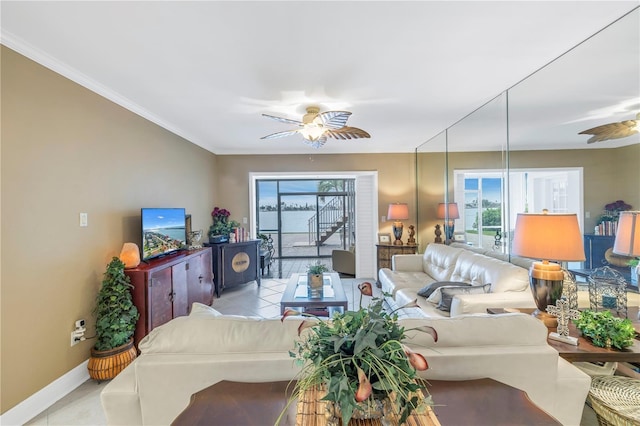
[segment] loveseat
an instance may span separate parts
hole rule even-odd
[[[403,313],[409,316],[428,317],[453,317],[464,314],[485,313],[487,308],[495,307],[506,308],[536,308],[529,286],[528,268],[532,261],[521,258],[515,258],[508,262],[505,255],[489,250],[475,249],[463,244],[444,245],[432,243],[427,246],[423,254],[407,255],[395,255],[392,259],[392,268],[382,268],[379,272],[379,282],[384,293],[389,294],[387,301],[393,310],[416,300],[420,309],[406,309]]]
[[[221,315],[211,308],[195,304],[189,317],[179,317],[153,330],[139,345],[141,355],[106,386],[101,393],[101,401],[109,425],[168,425],[186,408],[192,394],[222,380],[261,382],[292,379],[300,371],[288,354],[296,338],[300,318],[291,317],[284,320]],[[579,425],[590,382],[588,376],[559,357],[557,352],[547,344],[545,327],[536,319],[523,314],[489,315],[484,314],[452,318],[416,319],[400,320],[407,330],[406,345],[426,356],[431,368],[423,373],[425,378],[452,380],[491,378],[525,391],[534,403],[566,425]],[[439,339],[435,344],[429,335],[408,330],[419,325],[431,325],[438,331]],[[438,395],[432,396],[437,405]]]

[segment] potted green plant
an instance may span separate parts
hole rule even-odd
[[[582,310],[578,319],[574,320],[575,325],[582,335],[589,338],[593,342],[594,346],[609,348],[614,347],[621,350],[634,344],[635,330],[631,321],[625,317],[625,319],[614,317],[610,311],[606,310],[597,312],[589,310]]]
[[[426,370],[428,366],[426,359],[421,355],[410,350],[403,344],[405,329],[399,325],[396,312],[386,313],[382,298],[374,298],[366,308],[336,314],[329,320],[305,319],[298,329],[300,335],[303,330],[305,335],[296,342],[290,356],[303,366],[296,383],[291,402],[295,399],[305,401],[305,394],[309,392],[320,392],[317,400],[324,404],[332,421],[341,419],[344,426],[353,418],[367,418],[396,419],[400,425],[404,423],[414,410],[420,410],[433,404],[424,382],[417,376],[417,370]],[[365,282],[358,286],[362,295],[372,295],[372,283]],[[432,327],[424,326],[416,330],[429,332],[437,342],[437,333]],[[288,309],[283,316],[298,315],[312,316]]]
[[[91,351],[88,367],[90,377],[99,381],[112,379],[130,363],[136,358],[137,353],[133,343],[133,336],[139,313],[132,299],[130,278],[124,273],[125,265],[118,257],[113,257],[105,271],[100,291],[97,296],[94,312],[96,316],[96,342]]]
[[[321,298],[323,295],[323,273],[329,271],[329,268],[325,265],[319,261],[314,264],[309,265],[307,271],[308,298]]]

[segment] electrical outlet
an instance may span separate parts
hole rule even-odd
[[[71,332],[71,335],[70,346],[73,346],[77,344],[81,341],[81,337],[79,336],[75,330]]]
[[[80,218],[79,222],[80,227],[87,227],[88,225],[88,214],[86,213],[81,213],[79,214]]]

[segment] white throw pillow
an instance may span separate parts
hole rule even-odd
[[[191,309],[189,316],[192,317],[199,316],[203,316],[216,317],[221,316],[223,314],[213,308],[202,303],[194,302]]]

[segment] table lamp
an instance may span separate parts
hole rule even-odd
[[[620,213],[613,250],[615,254],[632,257],[640,256],[640,211],[624,211]]]
[[[124,243],[123,247],[119,256],[119,258],[125,265],[125,269],[136,268],[140,263],[140,252],[137,244],[133,243]]]
[[[400,221],[409,219],[408,206],[406,203],[392,203],[394,204],[389,204],[387,218],[389,220],[394,220],[393,228],[393,232],[395,237],[394,245],[404,245],[401,239],[403,231],[403,223]]]
[[[445,235],[445,243],[449,243],[453,239],[454,231],[454,220],[459,218],[459,212],[458,208],[457,203],[453,202],[454,203],[439,203],[438,207],[437,214],[438,219],[444,219],[445,221],[444,225]]]
[[[519,256],[536,259],[543,259],[532,265],[529,272],[530,280],[530,286],[537,309],[533,314],[544,322],[547,327],[552,328],[557,326],[557,319],[546,311],[548,305],[556,306],[556,301],[562,296],[564,276],[564,272],[560,264],[549,261],[585,261],[585,256],[582,235],[580,231],[576,214],[549,214],[545,211],[541,214],[518,214],[512,244],[512,253]]]
[[[613,249],[613,253],[624,256],[633,257],[640,257],[640,211],[624,211],[620,213],[616,235]],[[631,270],[632,280],[632,284],[634,280],[633,275],[636,274],[636,279],[640,278],[639,275],[640,269],[636,266],[635,271]]]

